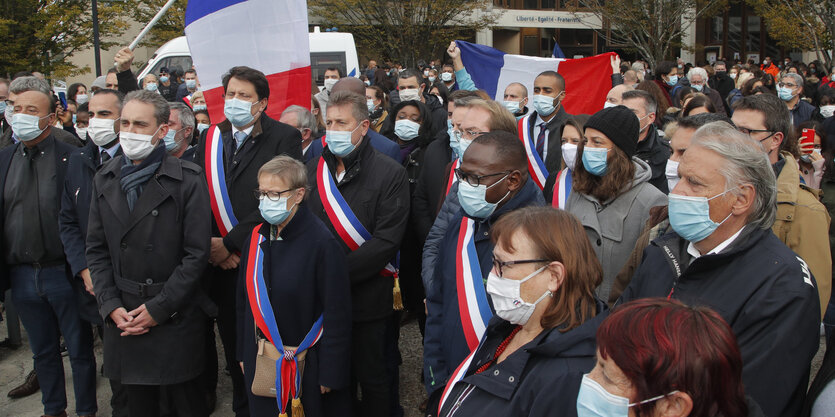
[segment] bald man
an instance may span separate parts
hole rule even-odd
[[[625,84],[621,84],[616,86],[609,90],[606,97],[606,101],[604,104],[604,108],[613,107],[622,104],[622,96],[624,92],[634,90],[634,88],[629,85]]]
[[[386,155],[399,162],[400,158],[400,148],[396,143],[383,136],[372,129],[370,129],[367,134],[371,145],[377,151]],[[344,77],[338,81],[332,88],[331,94],[341,91],[349,91],[360,95],[365,96],[366,85],[360,79],[353,77]]]

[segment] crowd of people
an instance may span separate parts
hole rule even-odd
[[[716,63],[700,66],[665,60],[653,67],[612,57],[612,88],[595,114],[571,114],[562,104],[565,97],[584,94],[553,70],[537,74],[531,92],[520,79],[492,99],[473,81],[454,42],[448,48],[449,63],[433,60],[414,69],[371,61],[359,77],[345,77],[339,68],[329,68],[308,102],[267,114],[271,85],[259,69],[233,65],[223,77],[223,120],[211,120],[196,71],[165,68],[138,81],[131,69],[134,54],[127,47],[117,53],[115,67],[91,85],[72,84],[61,100],[41,74],[22,72],[0,82],[0,195],[2,246],[0,287],[9,335],[2,348],[19,348],[24,324],[35,368],[9,396],[21,397],[41,390],[44,416],[68,415],[62,351],[69,356],[77,416],[97,415],[97,373],[109,380],[113,416],[207,416],[215,410],[219,365],[233,387],[232,412],[237,416],[400,416],[400,325],[416,319],[424,343],[421,379],[427,392],[420,411],[428,416],[525,415],[732,417],[827,416],[835,403],[835,353],[828,349],[817,376],[810,371],[822,334],[830,347],[835,315],[831,300],[833,233],[830,228],[835,205],[835,72],[826,73],[821,62]],[[214,329],[219,333],[225,364],[219,364]],[[104,353],[100,369],[93,351],[99,339]]]

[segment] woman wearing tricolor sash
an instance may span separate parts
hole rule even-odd
[[[251,416],[295,416],[301,406],[307,417],[343,415],[351,406],[348,390],[350,369],[351,310],[350,289],[345,256],[337,241],[322,222],[305,205],[307,171],[303,164],[288,156],[278,156],[262,166],[258,173],[258,187],[253,198],[259,198],[259,210],[265,221],[256,227],[242,252],[237,295],[238,360],[243,368]],[[253,395],[259,345],[270,342],[283,357],[280,361],[282,378],[275,385],[276,397]]]
[[[510,212],[497,221],[492,229],[493,261],[486,286],[496,312],[478,346],[453,372],[448,383],[429,399],[428,416],[576,416],[575,402],[583,376],[595,366],[595,332],[605,316],[607,306],[595,296],[594,292],[602,277],[602,269],[579,221],[569,213],[549,207],[527,207]]]
[[[565,125],[562,130],[561,139],[561,150],[564,167],[559,171],[552,172],[549,176],[545,184],[543,191],[546,201],[556,208],[565,209],[566,204],[572,188],[573,173],[576,162],[577,151],[578,147],[585,139],[583,135],[583,126],[588,119],[590,115],[577,115],[568,117]]]

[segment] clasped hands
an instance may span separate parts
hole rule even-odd
[[[134,336],[144,334],[148,332],[150,328],[158,324],[151,316],[147,310],[146,305],[142,304],[141,306],[129,312],[123,307],[117,308],[110,313],[110,317],[118,328],[122,330],[121,336]]]
[[[237,254],[229,252],[223,243],[223,239],[219,237],[213,237],[211,241],[211,249],[209,261],[212,265],[217,266],[225,270],[233,269],[239,266],[240,258]]]

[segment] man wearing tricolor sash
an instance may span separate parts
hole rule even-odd
[[[559,171],[562,163],[560,137],[562,129],[570,115],[564,109],[562,103],[566,94],[565,79],[555,71],[544,71],[535,78],[532,102],[535,111],[519,119],[519,139],[524,143],[528,161],[528,168],[532,179],[542,190],[550,172]]]
[[[463,156],[461,166],[456,171],[458,182],[457,193],[461,208],[451,220],[439,247],[438,258],[434,271],[433,284],[427,291],[427,307],[428,313],[424,346],[424,380],[429,393],[443,386],[453,369],[477,346],[489,320],[493,315],[492,305],[487,296],[484,283],[492,264],[493,245],[490,239],[490,226],[504,214],[515,209],[528,206],[543,206],[545,202],[538,187],[529,179],[525,149],[514,134],[502,131],[481,134],[469,146]]]
[[[222,78],[225,95],[224,113],[226,120],[205,130],[202,134],[193,159],[204,169],[214,221],[211,242],[210,265],[206,272],[210,295],[218,307],[217,325],[224,347],[227,368],[231,374],[234,392],[233,409],[237,416],[248,416],[242,373],[235,360],[236,341],[235,316],[235,286],[240,260],[239,255],[255,225],[263,221],[258,208],[258,201],[252,198],[252,190],[257,189],[257,170],[275,156],[284,154],[302,160],[300,131],[264,115],[270,94],[269,84],[263,72],[247,67],[234,67]]]
[[[404,168],[372,147],[367,133],[370,125],[365,97],[350,91],[338,91],[330,95],[327,116],[326,144],[322,156],[307,163],[311,190],[310,210],[320,218],[339,241],[347,257],[352,299],[352,381],[361,391],[362,402],[355,401],[354,414],[365,416],[389,416],[391,395],[384,358],[386,324],[393,312],[393,294],[397,270],[394,261],[407,225],[409,210],[409,186]]]

